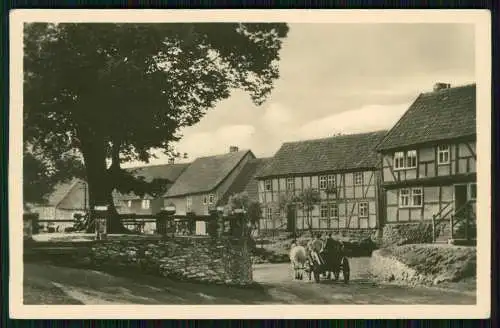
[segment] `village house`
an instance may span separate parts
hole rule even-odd
[[[420,94],[406,112],[388,133],[376,148],[381,154],[381,164],[383,168],[382,183],[385,195],[384,217],[387,224],[417,222],[439,220],[457,219],[463,214],[475,216],[476,180],[476,84],[452,87],[448,84],[439,83],[434,86],[434,91]],[[442,237],[451,237],[451,228]]]
[[[34,204],[25,204],[31,213],[38,213],[39,224],[41,231],[58,231],[62,232],[68,228],[73,226],[74,218],[76,214],[84,214],[88,208],[88,190],[86,182],[78,178],[74,178],[66,182],[56,184],[51,194],[46,197],[47,201]]]
[[[143,195],[142,197],[132,192],[124,194],[114,191],[113,196],[117,210],[120,214],[152,215],[160,212],[163,206],[163,200],[161,197],[157,197],[147,194]],[[145,182],[151,182],[154,180],[162,180],[165,184],[165,189],[167,190],[173,185],[176,180],[189,165],[188,163],[176,164],[171,159],[168,164],[163,164],[126,169],[135,176],[143,178]]]
[[[255,155],[249,150],[239,150],[238,147],[231,146],[228,153],[217,155],[197,158],[186,168],[164,196],[163,203],[164,207],[174,206],[176,211],[175,216],[178,219],[190,216],[196,218],[196,234],[206,234],[206,220],[212,211],[224,201],[228,199],[229,193],[236,193],[240,188],[232,188],[235,182],[241,174],[247,175],[249,168],[247,165],[250,161],[255,160]]]
[[[320,139],[284,143],[272,159],[257,176],[259,200],[263,207],[263,217],[260,223],[260,230],[281,229],[291,232],[306,230],[377,229],[378,225],[379,162],[375,148],[387,131],[377,131],[375,132],[337,136]],[[305,211],[298,200],[293,200],[305,190],[311,190],[319,193],[319,200],[310,211]],[[287,209],[283,209],[283,199],[288,200]]]

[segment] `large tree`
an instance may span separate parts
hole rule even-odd
[[[89,186],[89,205],[111,205],[110,215],[116,214],[113,204],[111,190],[126,191],[134,190],[119,164],[125,161],[136,160],[148,162],[157,148],[168,155],[175,154],[172,143],[180,139],[179,129],[197,123],[210,108],[229,96],[234,89],[242,89],[249,93],[254,103],[260,106],[270,93],[278,76],[279,49],[288,32],[287,24],[196,23],[164,24],[67,23],[61,24],[31,23],[24,26],[24,139],[42,149],[46,156],[53,158],[76,149],[81,153]],[[110,231],[120,230],[121,225],[116,220],[112,220]]]

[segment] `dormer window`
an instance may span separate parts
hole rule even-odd
[[[448,145],[441,145],[439,146],[438,147],[438,164],[449,164],[450,162],[450,146]]]

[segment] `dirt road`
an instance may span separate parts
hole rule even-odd
[[[159,277],[122,273],[115,275],[86,269],[66,268],[40,263],[25,263],[24,304],[427,304],[475,304],[475,296],[470,294],[422,288],[406,288],[390,285],[381,285],[371,282],[366,272],[368,259],[352,259],[352,279],[350,284],[324,282],[319,284],[307,281],[291,281],[287,264],[255,265],[254,280],[259,283],[256,287],[239,288],[175,281]]]

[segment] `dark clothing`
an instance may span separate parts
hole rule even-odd
[[[325,247],[325,251],[328,253],[330,253],[338,251],[340,248],[340,243],[336,241],[332,238],[327,238]]]

